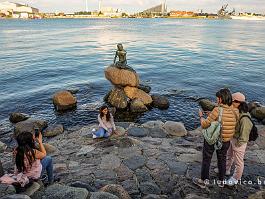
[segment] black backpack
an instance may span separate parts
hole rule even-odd
[[[245,117],[249,118],[249,119],[252,123],[253,125],[251,131],[249,135],[249,141],[256,141],[259,135],[258,136],[258,131],[257,127],[256,127],[254,122],[252,120],[250,116],[246,115],[245,115],[241,117],[240,120]]]

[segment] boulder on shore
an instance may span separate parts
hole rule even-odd
[[[18,123],[19,122],[24,121],[30,118],[29,114],[28,116],[27,114],[14,112],[15,113],[11,113],[9,118],[10,122],[14,123]]]
[[[108,102],[113,106],[119,109],[123,109],[127,107],[128,105],[128,99],[125,93],[122,89],[116,88],[114,88],[110,93],[108,97]]]
[[[135,87],[132,87],[128,86],[124,88],[125,94],[131,99],[138,99],[142,101],[145,105],[148,105],[152,103],[152,99],[150,95],[139,89]]]
[[[199,102],[199,104],[204,111],[212,111],[216,106],[216,104],[211,101],[207,99],[201,99]]]
[[[139,113],[148,111],[148,109],[142,101],[138,99],[134,99],[130,104],[130,111],[135,113]]]
[[[106,79],[110,81],[112,84],[122,86],[128,86],[137,87],[139,84],[139,77],[135,72],[128,70],[124,69],[120,69],[116,67],[112,66],[110,66],[105,69],[105,75]]]
[[[180,137],[188,135],[187,134],[187,130],[186,130],[184,125],[182,124],[184,123],[178,122],[168,121],[164,124],[164,128],[169,135],[174,136]]]
[[[53,97],[53,103],[57,111],[61,111],[68,110],[76,108],[77,103],[77,99],[68,91],[60,91],[56,93],[55,93]]]
[[[168,109],[169,107],[169,101],[167,97],[159,95],[153,95],[151,96],[153,101],[152,104],[153,107],[161,109]]]
[[[39,198],[52,199],[56,198],[57,199],[65,199],[70,197],[71,198],[86,199],[89,197],[89,193],[86,189],[73,187],[58,184],[54,184],[52,185],[47,187],[45,190],[38,192],[35,193],[32,198]]]
[[[48,137],[52,137],[62,134],[64,132],[64,128],[63,125],[59,124],[52,126],[50,126],[46,129],[45,130],[43,134],[43,136]]]
[[[265,107],[258,107],[254,108],[251,112],[251,115],[256,118],[256,119],[261,120],[265,119]]]
[[[16,138],[20,133],[25,132],[31,132],[32,134],[36,133],[34,131],[35,128],[39,128],[37,129],[41,130],[47,127],[48,126],[48,122],[44,120],[42,120],[30,118],[31,119],[24,120],[26,121],[18,122],[15,126],[14,134]]]

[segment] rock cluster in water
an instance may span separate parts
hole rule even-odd
[[[110,81],[114,86],[112,90],[105,96],[105,101],[109,103],[110,105],[119,109],[126,109],[132,112],[136,113],[148,111],[148,107],[153,106],[162,109],[167,109],[169,106],[169,102],[167,98],[162,96],[156,95],[150,95],[151,87],[147,85],[141,84],[139,76],[135,71],[126,69],[121,69],[114,66],[116,65],[111,65],[105,69],[105,75],[106,79]]]
[[[221,189],[216,185],[212,184],[209,188],[202,190],[192,183],[192,177],[199,177],[201,167],[203,139],[200,129],[192,131],[187,131],[182,123],[175,122],[150,121],[141,125],[133,123],[116,123],[119,134],[113,136],[109,139],[103,139],[95,140],[91,138],[91,132],[93,128],[97,127],[97,124],[85,126],[79,129],[69,130],[52,138],[50,138],[48,144],[53,149],[48,152],[53,158],[55,174],[61,179],[59,183],[46,187],[39,181],[33,184],[24,192],[16,196],[14,186],[0,185],[0,197],[9,198],[27,198],[38,199],[42,198],[51,199],[55,198],[60,199],[70,198],[87,199],[97,199],[101,198],[112,199],[170,199],[183,198],[187,199],[196,198],[249,198],[260,198],[264,195],[265,171],[265,131],[264,126],[258,126],[260,137],[256,142],[249,143],[246,154],[243,180],[250,181],[254,184],[243,184],[233,188],[225,188]],[[8,148],[5,152],[1,153],[1,158],[5,171],[13,169],[12,153],[12,149]],[[213,165],[211,169],[212,183],[217,177],[213,170],[217,163],[215,158],[213,158]],[[259,180],[264,183],[260,185],[256,184]]]

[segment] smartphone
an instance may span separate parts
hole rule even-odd
[[[37,128],[34,129],[35,133],[35,137],[38,138],[39,136],[39,129]]]

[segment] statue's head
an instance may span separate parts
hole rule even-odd
[[[121,51],[123,50],[123,46],[120,42],[117,46],[117,48],[120,52]]]

